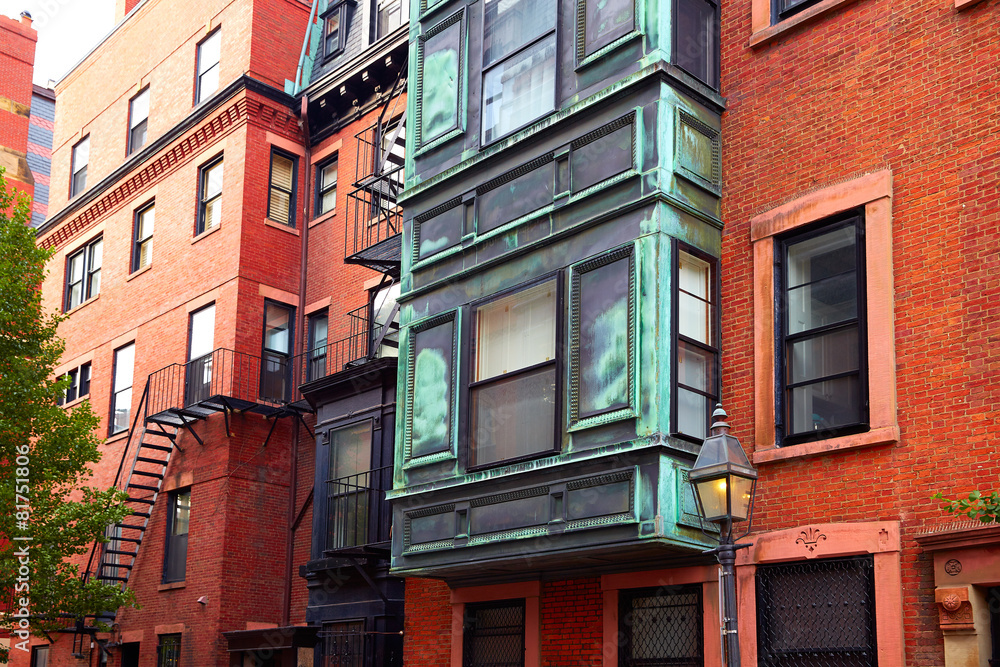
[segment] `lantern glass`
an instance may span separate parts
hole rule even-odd
[[[694,484],[704,517],[707,521],[716,521],[726,518],[728,514],[728,484],[725,476],[696,481]]]
[[[734,522],[747,520],[750,512],[753,499],[754,484],[755,480],[737,475],[730,475],[730,484],[731,496],[730,496],[732,519]]]

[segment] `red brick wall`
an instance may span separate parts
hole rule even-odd
[[[543,583],[542,587],[541,608],[541,665],[548,667],[588,666],[599,667],[603,664],[603,596],[599,577]]]
[[[408,667],[439,666],[451,664],[452,610],[450,600],[450,590],[445,583],[435,580],[410,578],[405,580],[404,664]]]
[[[19,154],[26,154],[28,149],[28,113],[31,103],[33,69],[37,32],[31,28],[31,20],[17,20],[0,15],[0,98],[23,106],[23,114],[10,109],[7,101],[0,108],[0,148],[7,148]],[[18,176],[18,170],[27,171],[27,164],[22,157],[6,154],[0,156],[0,164],[7,168],[6,178],[9,188],[20,191],[29,196],[33,196],[34,190],[29,173],[23,174],[23,181]]]
[[[909,665],[941,665],[942,649],[933,603],[931,564],[912,540],[917,531],[945,519],[931,495],[939,489],[951,495],[996,486],[997,445],[985,430],[997,410],[998,396],[990,381],[1000,366],[1000,351],[990,341],[991,306],[1000,292],[995,249],[1000,241],[996,203],[1000,182],[1000,144],[993,119],[1000,96],[1000,70],[983,64],[996,61],[1000,53],[995,33],[996,5],[988,2],[958,13],[951,2],[911,3],[869,0],[848,4],[766,46],[750,49],[750,1],[722,4],[722,92],[729,104],[723,121],[724,217],[723,276],[723,395],[735,432],[749,451],[754,448],[754,419],[773,419],[768,415],[754,415],[752,268],[749,221],[753,215],[807,191],[866,171],[892,169],[896,371],[902,441],[896,445],[761,466],[755,528],[768,531],[816,522],[895,520],[902,522],[905,638]]]

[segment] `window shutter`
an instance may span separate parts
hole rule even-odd
[[[290,217],[291,196],[294,172],[293,167],[293,161],[278,155],[274,155],[272,160],[271,175],[271,192],[269,210],[269,217],[273,220],[289,225]]]

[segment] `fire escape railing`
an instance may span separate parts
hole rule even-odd
[[[334,555],[339,552],[386,544],[390,539],[391,513],[385,492],[392,486],[392,466],[385,466],[352,475],[326,480],[327,537],[325,554]]]
[[[371,323],[369,315],[371,305],[367,304],[347,313],[351,334],[339,340],[312,348],[294,357],[291,363],[295,373],[295,384],[299,385],[350,369],[380,356],[390,356],[389,349],[398,347],[395,332],[399,327],[394,321],[387,324]],[[388,326],[389,330],[383,336],[383,330]]]

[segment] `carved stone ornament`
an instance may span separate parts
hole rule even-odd
[[[967,632],[974,631],[973,614],[971,603],[969,599],[967,586],[959,588],[940,588],[935,591],[935,599],[938,605],[940,626],[943,632]]]
[[[944,569],[947,574],[951,576],[957,576],[962,570],[962,563],[957,559],[952,558],[947,561],[944,566]]]
[[[810,552],[814,551],[820,540],[825,541],[827,536],[811,526],[806,530],[801,531],[800,537],[796,539],[796,543],[802,543]]]

